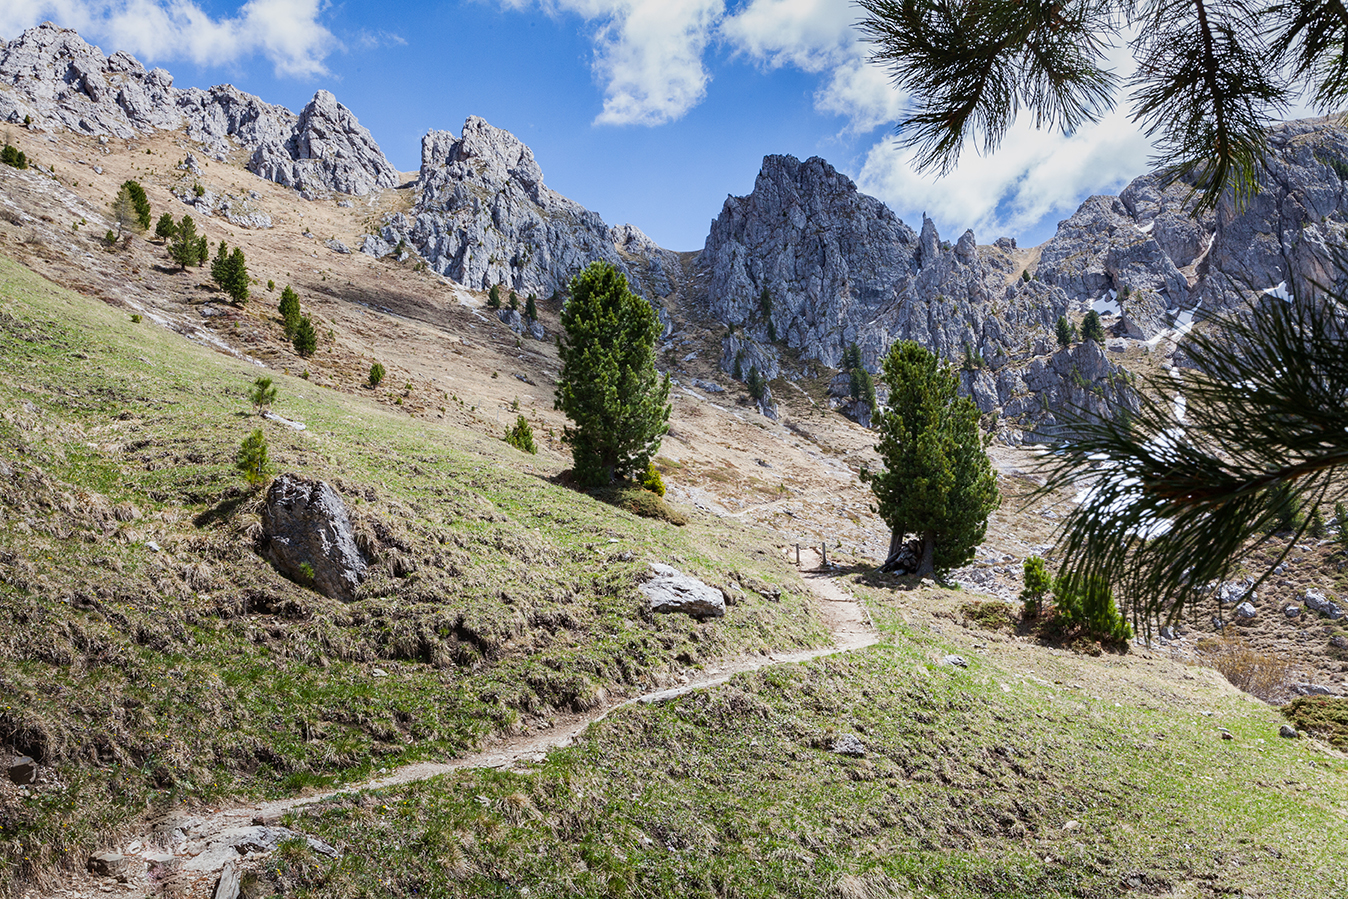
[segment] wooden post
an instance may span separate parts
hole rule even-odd
[[[800,547],[799,543],[795,543],[796,564],[799,569],[801,563],[800,558]]]
[[[828,564],[827,555],[827,543],[825,541],[821,543],[821,568],[827,568]]]

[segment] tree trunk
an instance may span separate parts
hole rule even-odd
[[[885,563],[881,567],[881,571],[887,572],[894,570],[897,566],[897,559],[904,549],[905,543],[906,532],[901,529],[892,530],[890,545]]]
[[[922,535],[922,553],[916,574],[920,577],[934,577],[935,573],[934,566],[934,552],[935,536],[933,531],[925,531]]]

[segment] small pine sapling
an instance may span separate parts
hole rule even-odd
[[[666,487],[664,483],[660,472],[655,466],[653,462],[649,462],[641,483],[644,489],[658,496],[663,497],[666,492]]]
[[[536,298],[535,294],[530,293],[526,299],[525,312],[526,317],[531,321],[537,321],[537,311]]]
[[[492,285],[489,291],[487,303],[487,308],[495,310],[501,308],[501,301],[499,285]]]
[[[258,413],[262,413],[276,400],[278,393],[278,388],[273,385],[272,377],[260,376],[254,382],[249,392],[249,398]]]
[[[1024,587],[1019,596],[1024,605],[1023,617],[1027,620],[1037,619],[1041,611],[1043,600],[1051,589],[1051,581],[1043,557],[1031,556],[1025,559],[1023,565],[1023,579]]]
[[[515,425],[507,430],[504,440],[510,445],[521,451],[537,455],[537,451],[531,426],[522,414],[517,416]]]
[[[268,451],[265,437],[261,429],[256,429],[243,441],[237,456],[236,467],[243,475],[250,487],[259,488],[265,481],[269,472]]]
[[[385,368],[382,363],[376,361],[371,366],[368,377],[368,383],[370,388],[377,388],[382,381],[386,373]]]

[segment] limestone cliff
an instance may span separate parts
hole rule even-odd
[[[11,42],[0,44],[0,121],[18,125],[28,121],[40,128],[63,128],[89,135],[132,139],[149,131],[181,129],[221,160],[241,150],[251,172],[312,195],[328,190],[357,195],[398,185],[398,174],[364,127],[328,91],[319,91],[299,115],[224,84],[207,90],[174,88],[172,76],[161,68],[148,71],[133,56],[121,51],[108,56],[72,31],[47,23],[28,30]]]

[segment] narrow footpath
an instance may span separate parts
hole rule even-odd
[[[176,809],[144,834],[126,841],[120,854],[125,861],[124,879],[81,872],[61,879],[65,882],[48,889],[26,893],[23,899],[53,896],[79,899],[172,897],[176,899],[238,899],[237,861],[247,854],[271,851],[279,842],[303,836],[278,825],[286,812],[353,793],[408,784],[466,768],[506,769],[542,760],[549,751],[569,745],[585,728],[624,706],[665,701],[691,691],[719,686],[735,675],[773,665],[799,663],[838,652],[855,650],[874,644],[879,638],[860,602],[840,585],[829,570],[821,568],[817,549],[802,553],[803,578],[818,600],[821,616],[833,635],[833,647],[736,659],[713,666],[680,686],[645,694],[584,713],[561,718],[550,728],[520,735],[496,737],[487,748],[451,761],[414,763],[361,783],[287,799],[230,806],[215,810]],[[311,838],[314,851],[335,854],[335,849]]]

